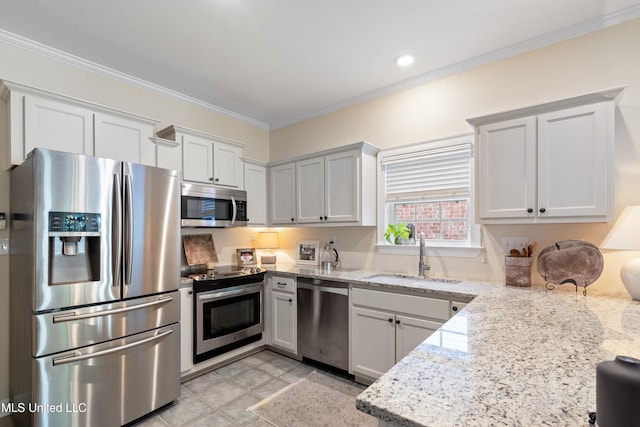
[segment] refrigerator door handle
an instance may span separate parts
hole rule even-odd
[[[130,174],[126,174],[124,184],[124,200],[125,204],[124,219],[124,284],[125,287],[131,284],[133,257],[133,199],[132,178]]]
[[[103,356],[129,349],[152,341],[158,340],[172,333],[173,329],[169,329],[162,331],[158,331],[156,335],[135,342],[112,348],[107,350],[91,353],[82,354],[78,352],[74,352],[74,353],[53,359],[53,366],[57,366]]]
[[[78,314],[75,312],[67,313],[60,315],[53,316],[53,323],[58,323],[86,319],[96,317],[106,316],[140,309],[158,305],[164,304],[173,300],[173,296],[163,296],[154,301],[144,303],[120,308],[108,310],[95,311],[93,312]]]
[[[113,244],[112,249],[113,283],[113,287],[119,287],[121,283],[122,255],[122,216],[123,212],[122,201],[122,184],[119,174],[114,174],[114,179],[113,200],[114,210],[112,224],[112,240]]]

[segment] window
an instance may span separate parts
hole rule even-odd
[[[473,159],[473,134],[443,140],[433,141],[381,151],[378,158],[380,167],[379,191],[380,195],[379,244],[385,243],[384,232],[389,224],[407,224],[411,237],[402,243],[414,245],[422,232],[430,246],[466,247],[479,246],[479,228],[474,224],[472,195]]]
[[[417,238],[423,232],[426,240],[457,241],[468,241],[468,199],[453,200],[406,202],[392,203],[393,214],[391,222],[409,224],[412,238]]]

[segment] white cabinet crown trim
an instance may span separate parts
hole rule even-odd
[[[359,150],[366,155],[376,156],[380,149],[365,141],[355,143],[341,146],[326,150],[311,153],[291,158],[270,162],[267,165],[271,167],[289,163],[292,163],[309,159],[347,151],[352,150]]]
[[[246,148],[248,144],[237,141],[227,138],[211,134],[177,125],[156,125],[154,131],[157,137],[175,141],[175,137],[176,133],[186,133],[203,138],[212,140],[215,142],[221,142],[241,148]]]
[[[626,86],[621,86],[568,98],[507,111],[490,114],[467,119],[468,123],[475,127],[487,124],[518,118],[537,115],[583,105],[593,104],[604,101],[613,101],[618,102],[623,91]]]
[[[149,124],[155,127],[159,122],[158,120],[138,115],[119,109],[77,98],[48,91],[43,89],[36,88],[5,80],[0,80],[0,99],[6,102],[11,91],[19,92],[25,95],[34,95],[73,105],[91,110],[93,112],[101,112],[120,116]]]

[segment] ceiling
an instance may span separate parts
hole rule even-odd
[[[401,90],[441,77],[631,19],[640,17],[640,0],[266,0],[0,0],[0,41],[10,42],[121,79],[181,98],[268,129],[274,129],[369,99]],[[410,67],[399,68],[393,59],[401,53],[412,53],[417,60]]]

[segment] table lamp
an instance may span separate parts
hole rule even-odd
[[[640,251],[640,206],[628,206],[624,210],[609,233],[599,246],[603,249]],[[621,269],[620,275],[624,286],[634,300],[640,300],[640,258],[633,258],[625,263]]]
[[[266,249],[266,254],[261,255],[261,264],[276,264],[276,256],[269,251],[272,249],[279,249],[279,237],[277,232],[259,232],[256,243],[256,248],[261,249]]]

